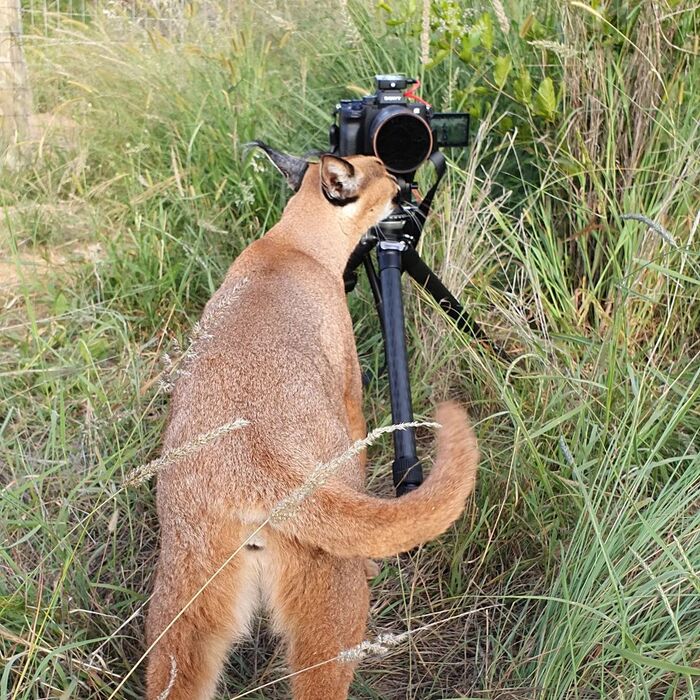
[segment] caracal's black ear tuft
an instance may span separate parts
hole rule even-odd
[[[296,192],[300,187],[309,164],[305,159],[280,152],[275,150],[262,141],[256,140],[243,145],[243,150],[248,150],[255,147],[260,148],[278,170],[285,178],[292,190]]]
[[[333,204],[343,205],[354,201],[358,198],[361,181],[361,177],[350,162],[342,158],[328,154],[323,154],[320,159],[320,177],[323,194]]]

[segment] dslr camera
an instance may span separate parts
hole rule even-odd
[[[468,145],[469,115],[465,113],[434,113],[432,107],[412,93],[419,85],[419,80],[398,75],[375,75],[376,93],[362,98],[341,100],[335,110],[335,122],[329,131],[331,151],[339,156],[356,155],[374,155],[384,162],[386,169],[410,183],[416,171],[433,153],[443,147],[462,147]]]

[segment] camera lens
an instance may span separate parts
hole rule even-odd
[[[371,142],[375,155],[383,161],[388,170],[398,173],[405,173],[415,171],[422,162],[426,160],[432,151],[433,145],[433,136],[429,125],[423,118],[404,107],[396,105],[382,109],[372,122],[370,133]]]

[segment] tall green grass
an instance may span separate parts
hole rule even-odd
[[[227,19],[205,4],[172,36],[97,17],[87,25],[60,23],[50,42],[26,42],[37,105],[78,122],[78,142],[68,150],[47,142],[34,163],[1,179],[3,274],[20,280],[3,290],[0,350],[0,534],[0,698],[109,698],[143,652],[142,622],[158,542],[151,485],[125,491],[120,484],[128,470],[156,455],[168,398],[159,388],[162,353],[186,346],[190,329],[234,256],[278,218],[287,193],[278,178],[243,154],[239,145],[255,137],[299,153],[324,146],[330,113],[337,99],[370,87],[373,73],[394,70],[421,76],[424,94],[441,109],[470,108],[478,115],[468,153],[452,153],[450,172],[420,250],[509,356],[507,361],[452,327],[419,291],[406,285],[415,410],[425,417],[445,394],[464,399],[474,416],[483,453],[479,490],[460,523],[444,537],[407,557],[386,561],[374,586],[370,632],[424,628],[386,656],[362,662],[352,691],[355,698],[630,698],[636,700],[695,698],[700,694],[700,457],[700,362],[698,133],[697,10],[689,3],[483,3],[460,18],[468,42],[478,22],[492,23],[493,41],[479,44],[465,63],[457,55],[462,29],[440,29],[456,3],[432,3],[431,64],[421,64],[422,8],[408,3],[309,3],[245,5]],[[282,675],[282,658],[262,628],[232,657],[222,697],[285,697],[284,683],[253,690]],[[389,405],[371,296],[363,281],[350,298],[362,363],[374,377],[365,394],[370,426],[389,423]],[[556,88],[556,110],[518,98],[525,70],[536,89],[547,76]],[[390,441],[370,451],[370,489],[387,493]],[[140,666],[115,697],[142,697]],[[494,77],[495,60],[510,55],[513,70],[501,89]],[[503,4],[510,25],[501,28],[496,10]],[[652,229],[629,214],[651,218]]]

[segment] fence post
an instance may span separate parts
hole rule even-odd
[[[30,128],[30,117],[32,110],[32,96],[21,44],[21,13],[20,0],[0,0],[0,161],[5,166],[14,167],[20,164],[23,155],[27,150]]]

